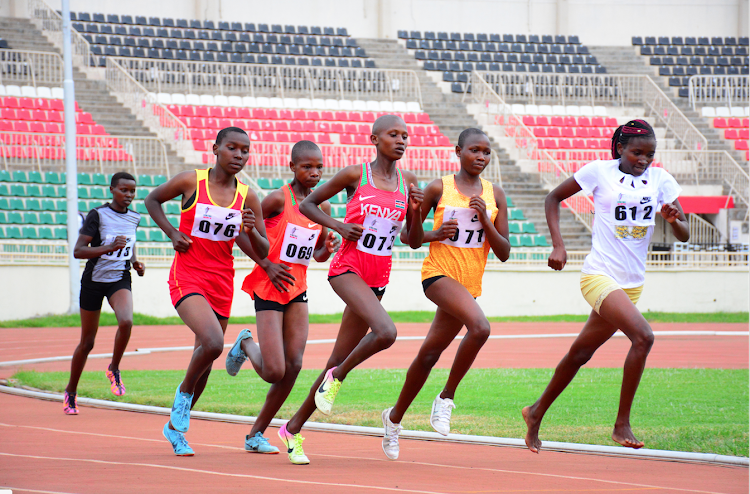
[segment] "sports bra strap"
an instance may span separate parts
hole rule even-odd
[[[399,192],[402,194],[406,195],[405,190],[405,186],[402,174],[400,169],[398,167],[397,170],[399,181]]]
[[[362,164],[362,171],[361,176],[360,187],[365,185],[368,183],[369,169],[369,163],[366,162]]]
[[[296,205],[296,200],[291,184],[287,184],[288,190],[289,188],[289,193],[291,200],[292,207]]]

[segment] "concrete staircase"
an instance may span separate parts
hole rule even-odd
[[[95,121],[103,126],[110,135],[125,136],[157,137],[108,91],[104,80],[91,78],[74,65],[73,74],[76,100],[81,110],[90,113]],[[12,49],[60,53],[29,20],[20,18],[0,18],[0,37],[7,39]],[[179,171],[185,168],[184,160],[167,146],[167,157],[171,170]],[[149,156],[139,156],[136,151],[136,160],[140,163],[145,163],[149,161]],[[158,172],[163,174],[163,169]]]
[[[452,144],[456,145],[459,133],[469,127],[482,127],[468,111],[459,94],[443,92],[434,81],[419,65],[413,56],[395,40],[373,39],[360,39],[356,42],[367,51],[368,56],[374,59],[378,68],[413,70],[419,79],[424,111],[428,113],[441,132],[449,138]],[[523,172],[509,156],[507,151],[494,140],[490,138],[493,149],[499,157],[503,188],[516,206],[522,209],[528,221],[533,222],[537,230],[550,241],[544,210],[544,199],[548,191],[542,187],[537,175]],[[591,234],[568,210],[561,210],[561,228],[568,250],[589,250],[591,245]]]

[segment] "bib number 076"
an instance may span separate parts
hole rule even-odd
[[[234,236],[236,225],[234,224],[227,224],[225,228],[223,223],[218,223],[212,224],[207,220],[201,220],[197,228],[202,232],[208,234],[213,226],[213,235],[219,235],[219,232],[224,228],[223,235],[228,238],[233,238]]]

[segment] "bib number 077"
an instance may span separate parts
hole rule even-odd
[[[368,249],[373,249],[379,240],[379,245],[376,250],[382,252],[385,246],[385,250],[391,250],[394,242],[395,242],[395,236],[377,236],[371,233],[367,233],[364,237],[362,242],[364,246]]]

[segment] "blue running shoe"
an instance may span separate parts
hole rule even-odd
[[[190,418],[190,411],[192,403],[193,395],[188,393],[180,392],[181,383],[177,388],[174,401],[170,415],[170,420],[175,430],[183,433],[188,431]]]
[[[172,445],[175,455],[180,456],[193,456],[194,452],[190,447],[185,438],[183,433],[173,430],[169,428],[169,421],[164,427],[162,432],[164,436]]]
[[[245,451],[266,454],[279,454],[279,449],[271,445],[270,444],[267,438],[265,438],[261,432],[258,432],[253,436],[246,435],[245,447]]]
[[[226,369],[229,375],[236,376],[244,362],[247,360],[247,356],[241,347],[240,343],[244,340],[253,337],[249,329],[243,329],[239,334],[234,344],[231,348],[227,355],[225,363]]]

